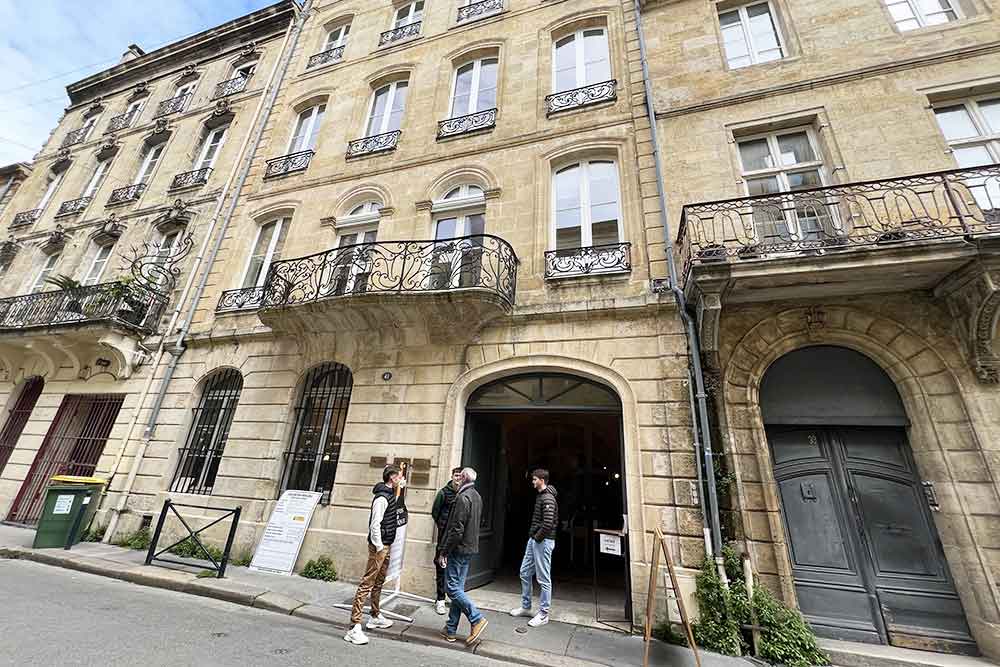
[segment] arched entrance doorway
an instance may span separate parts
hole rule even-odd
[[[596,619],[627,620],[630,614],[627,540],[623,540],[621,555],[600,554],[594,529],[622,530],[626,512],[621,400],[613,390],[592,380],[561,373],[536,373],[506,377],[476,389],[467,402],[462,462],[479,471],[478,488],[484,499],[480,552],[470,568],[469,588],[489,585],[489,590],[514,594],[520,591],[518,571],[525,548],[535,495],[529,479],[532,470],[540,467],[550,470],[552,484],[558,491],[560,522],[553,560],[554,609],[561,604],[573,604],[590,616],[596,598],[598,605]]]
[[[762,415],[770,445],[799,606],[819,636],[932,650],[976,653],[932,517],[933,487],[921,483],[905,432],[909,422],[895,385],[879,366],[860,353],[842,347],[816,346],[797,350],[778,359],[763,376],[760,392]]]

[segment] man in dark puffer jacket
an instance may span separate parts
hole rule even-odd
[[[530,615],[532,603],[533,577],[540,583],[540,611],[527,623],[532,627],[537,627],[548,623],[551,600],[551,563],[558,523],[558,506],[556,488],[548,484],[549,472],[544,469],[537,469],[532,472],[532,484],[537,493],[526,549],[520,570],[520,575],[522,586],[522,605],[509,613],[516,617]]]
[[[433,504],[431,513],[437,527],[439,539],[442,536],[447,526],[452,506],[457,496],[458,489],[461,485],[461,467],[457,467],[452,470],[451,481],[438,491]],[[435,554],[434,562],[436,571],[436,612],[440,615],[445,615],[447,611],[445,604],[446,593],[445,568],[441,567]]]

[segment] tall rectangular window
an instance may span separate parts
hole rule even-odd
[[[423,0],[419,0],[400,7],[395,14],[394,19],[393,28],[398,28],[418,22],[422,20],[424,5]]]
[[[222,126],[208,131],[203,139],[199,156],[195,164],[195,170],[198,170],[213,167],[216,159],[223,145],[228,127]]]
[[[951,149],[958,166],[967,169],[1000,163],[1000,94],[995,94],[968,99],[963,101],[935,107],[934,112],[939,125]],[[1000,224],[1000,183],[996,178],[972,177],[964,179],[964,184],[970,191],[977,205],[987,219]]]
[[[139,168],[136,178],[135,183],[147,184],[156,168],[164,149],[165,143],[160,143],[152,146],[148,145],[145,146]]]
[[[927,26],[947,23],[961,18],[958,4],[949,0],[887,0],[886,5],[899,31],[908,31]]]
[[[245,271],[242,288],[262,287],[271,264],[280,258],[287,231],[288,219],[283,218],[274,220],[259,227],[254,245]]]
[[[46,281],[51,275],[60,257],[60,253],[54,253],[45,257],[43,265],[32,284],[30,289],[30,293],[37,293],[45,291],[48,287]]]
[[[46,176],[47,180],[45,189],[42,197],[38,204],[37,209],[44,210],[52,198],[59,186],[66,172],[62,171],[57,174],[50,171]]]
[[[181,449],[179,463],[171,485],[171,491],[196,494],[211,494],[213,489],[243,385],[243,377],[237,369],[227,369],[214,372],[205,382],[199,402],[194,411],[193,420],[185,447]]]
[[[573,250],[584,247],[609,245],[619,243],[621,238],[618,173],[616,163],[609,161],[584,161],[558,170],[554,176],[554,238],[556,250]]]
[[[485,58],[465,64],[456,70],[452,100],[451,117],[458,117],[496,108],[497,98],[497,78],[498,58]]]
[[[392,82],[376,90],[372,100],[367,129],[367,135],[372,136],[395,131],[400,129],[403,115],[404,114],[408,88],[408,80]]]
[[[80,197],[93,197],[103,182],[107,175],[111,160],[107,159],[98,162]]]
[[[785,55],[782,43],[782,38],[773,9],[769,2],[759,2],[719,12],[719,19],[727,65],[732,69],[780,59]]]
[[[326,51],[343,46],[346,46],[351,26],[350,24],[345,24],[333,29],[328,33],[327,39],[323,50]]]
[[[297,119],[289,145],[288,154],[315,149],[326,108],[326,104],[320,104],[309,108],[300,113]]]
[[[83,281],[83,285],[94,285],[99,282],[110,258],[113,249],[113,245],[109,245],[97,246],[89,269]]]
[[[580,30],[557,41],[554,46],[553,73],[554,92],[561,92],[608,81],[612,78],[607,32],[602,27]]]

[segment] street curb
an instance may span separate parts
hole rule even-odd
[[[343,619],[343,613],[324,607],[304,603],[291,597],[239,583],[213,579],[198,579],[195,575],[173,570],[152,570],[143,565],[122,570],[121,564],[102,559],[19,548],[0,548],[0,558],[29,561],[115,579],[138,585],[205,597],[294,617],[346,631],[351,625]],[[387,630],[372,631],[372,635],[384,639],[450,649],[463,653],[473,653],[479,656],[531,667],[606,667],[606,665],[564,655],[522,648],[486,639],[471,648],[466,646],[462,640],[455,643],[446,642],[436,631],[412,625],[397,624]]]

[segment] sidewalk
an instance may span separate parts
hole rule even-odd
[[[204,569],[203,563],[193,560],[191,568],[143,565],[146,553],[103,544],[81,543],[69,551],[59,549],[30,549],[34,530],[0,524],[0,557],[25,559],[123,580],[138,584],[209,597],[263,609],[329,625],[332,633],[339,635],[349,627],[349,612],[333,607],[339,603],[350,603],[356,586],[347,582],[327,582],[255,572],[243,567],[228,566],[225,579],[197,578],[196,574]],[[528,628],[524,619],[515,619],[504,613],[484,611],[490,622],[485,639],[473,649],[466,649],[462,643],[449,644],[437,635],[444,623],[444,617],[438,616],[430,605],[402,600],[385,608],[414,618],[413,624],[398,622],[389,631],[377,631],[370,634],[402,641],[446,647],[461,651],[473,650],[478,655],[519,664],[551,667],[624,666],[641,665],[644,647],[641,638],[611,631],[553,621],[537,630]],[[654,641],[651,648],[650,665],[695,666],[693,654],[687,649]],[[751,663],[742,659],[702,652],[702,666],[707,667],[748,667]],[[463,619],[460,635],[469,628]]]

